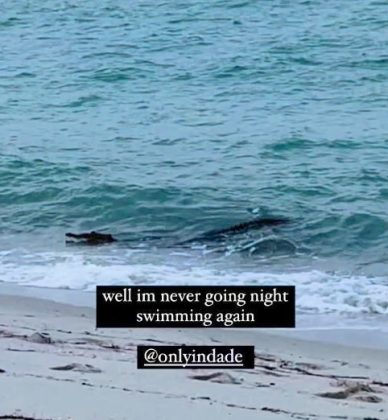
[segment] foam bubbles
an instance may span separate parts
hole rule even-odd
[[[96,285],[130,284],[201,285],[226,285],[230,284],[249,285],[296,285],[297,311],[303,314],[388,314],[388,279],[311,270],[285,273],[274,273],[269,271],[238,270],[186,264],[177,265],[175,261],[162,257],[158,263],[143,261],[134,253],[112,254],[108,256],[98,252],[94,254],[72,253],[66,251],[46,253],[0,253],[0,280],[38,287],[63,288],[92,291]]]

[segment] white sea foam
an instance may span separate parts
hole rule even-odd
[[[163,284],[167,285],[200,284],[225,285],[232,284],[283,285],[296,285],[296,294],[297,308],[300,313],[331,314],[388,314],[388,280],[384,278],[361,276],[337,273],[332,273],[316,270],[282,273],[277,273],[262,271],[225,269],[196,265],[178,265],[166,258],[157,263],[136,261],[133,253],[104,255],[99,252],[90,254],[63,252],[41,253],[32,254],[20,250],[12,252],[0,252],[0,280],[38,287],[80,289],[78,290],[94,290],[95,285],[132,284]]]

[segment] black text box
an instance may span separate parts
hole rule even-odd
[[[295,286],[97,286],[96,301],[97,312],[96,321],[98,328],[142,328],[146,327],[159,328],[200,328],[204,327],[219,328],[235,327],[242,328],[258,327],[265,328],[295,328]]]

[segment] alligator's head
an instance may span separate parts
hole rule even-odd
[[[99,245],[109,243],[116,242],[116,239],[110,234],[104,234],[93,231],[89,233],[73,234],[75,233],[66,233],[66,238],[70,238],[70,240],[66,240],[67,243],[77,243],[89,245]]]

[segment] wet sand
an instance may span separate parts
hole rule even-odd
[[[324,332],[309,332],[306,336],[314,339],[301,339],[302,331],[275,331],[244,329],[95,329],[95,310],[89,306],[77,306],[39,298],[37,289],[32,293],[15,287],[12,295],[8,286],[0,283],[0,419],[116,419],[190,419],[209,418],[216,420],[228,418],[249,419],[388,419],[388,348],[368,348],[368,339],[374,331],[337,331],[339,335],[344,334],[349,345],[336,344],[317,340],[320,333],[324,339]],[[136,346],[140,344],[151,345],[183,345],[222,345],[255,345],[255,369],[221,370],[138,370],[136,366]],[[69,299],[78,304],[88,301],[89,296]]]

